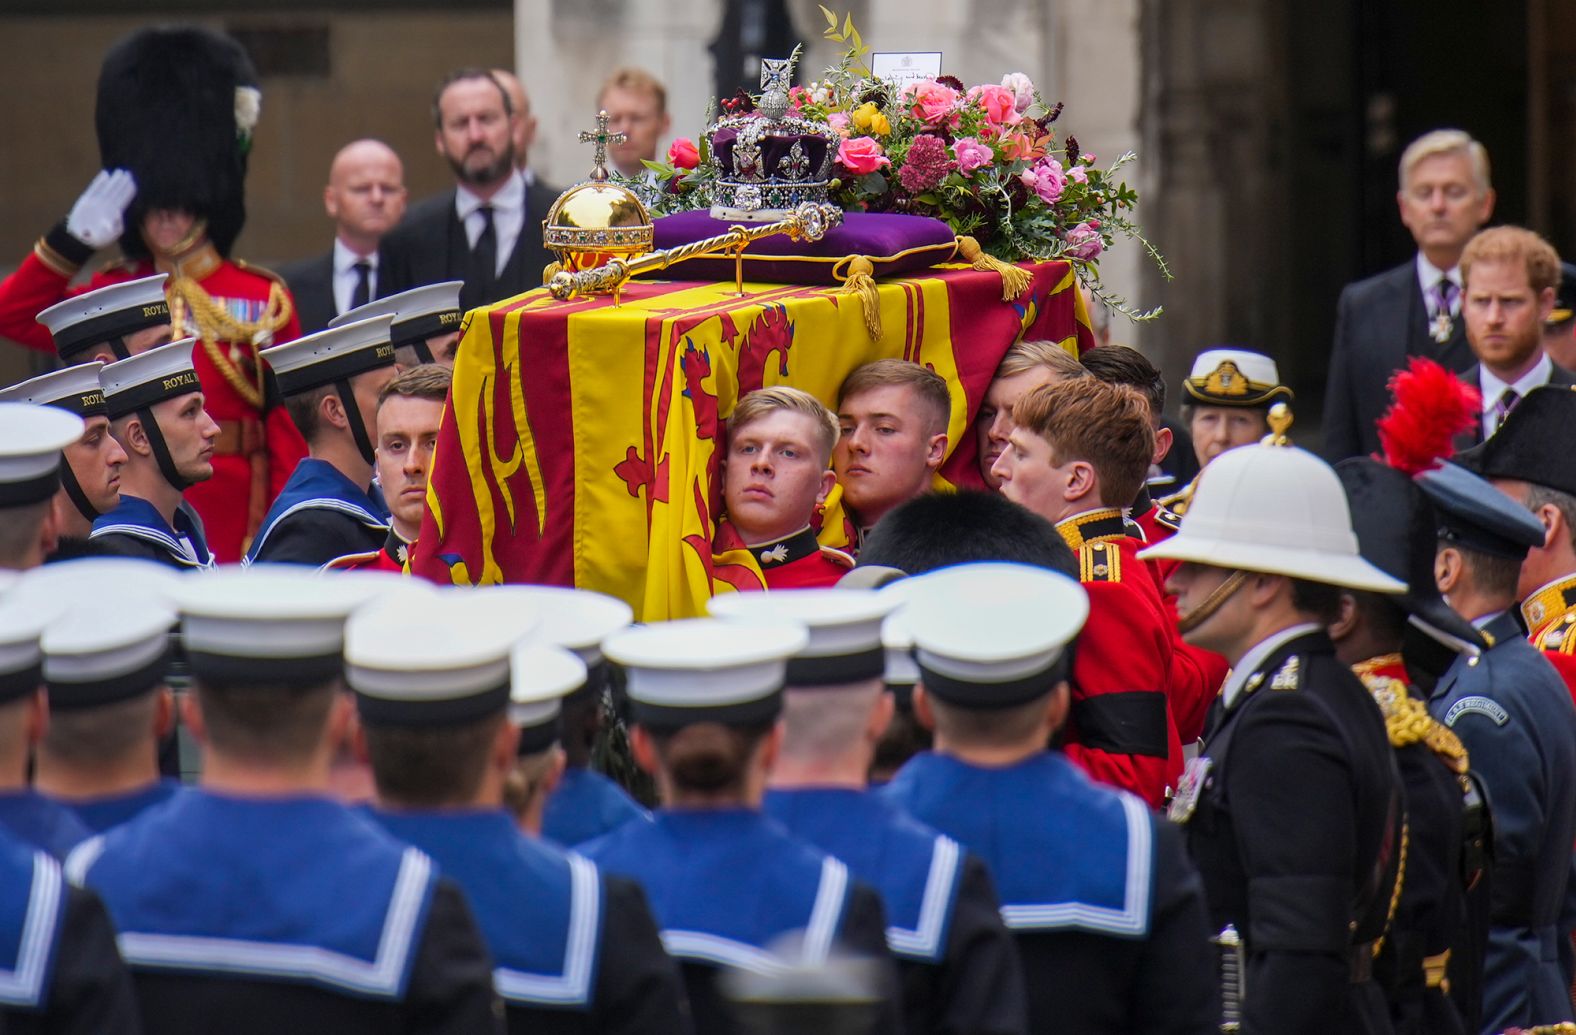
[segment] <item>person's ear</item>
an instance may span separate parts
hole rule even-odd
[[[636,724],[630,728],[630,745],[632,754],[638,766],[647,773],[654,775],[660,771],[660,762],[653,739],[643,726]]]
[[[770,773],[774,768],[780,753],[785,734],[785,722],[778,720],[766,737],[762,738],[758,749],[760,753],[762,767],[766,773]]]
[[[1151,462],[1158,465],[1169,453],[1174,442],[1174,433],[1171,427],[1162,426],[1155,431],[1155,449]]]
[[[175,717],[175,705],[173,692],[166,687],[159,690],[156,695],[153,728],[154,737],[158,740],[162,740],[169,735],[172,729]]]
[[[1350,635],[1354,630],[1358,621],[1358,614],[1355,597],[1351,593],[1343,592],[1339,595],[1337,618],[1327,628],[1328,634],[1332,640],[1339,641]]]
[[[502,721],[493,742],[491,762],[496,771],[507,774],[516,764],[521,730],[510,722]]]
[[[915,718],[923,728],[934,733],[936,726],[934,713],[928,693],[925,689],[923,683],[919,683],[914,686],[912,697],[912,705]]]
[[[835,473],[829,469],[822,472],[818,493],[815,501],[817,506],[823,505],[832,490],[837,485]]]
[[[1043,739],[1048,742],[1050,738],[1066,721],[1070,706],[1070,688],[1067,680],[1061,680],[1053,689],[1047,700],[1044,717],[1046,725]]]
[[[36,745],[42,742],[47,732],[49,721],[49,707],[47,691],[41,687],[35,693],[29,705],[25,732],[29,745]]]
[[[1462,565],[1461,553],[1453,547],[1445,546],[1437,549],[1434,569],[1437,590],[1444,595],[1448,595],[1456,586],[1460,580]]]
[[[185,693],[179,698],[182,724],[190,731],[193,737],[199,744],[206,745],[208,741],[205,722],[197,692],[193,690]]]
[[[540,793],[544,799],[550,797],[557,789],[561,782],[567,763],[566,753],[561,746],[555,746],[552,750],[552,758],[539,783]]]
[[[329,427],[348,429],[349,425],[349,419],[342,399],[337,391],[332,391],[324,394],[318,404],[319,417]]]
[[[1096,490],[1097,484],[1096,472],[1092,464],[1079,460],[1069,465],[1067,476],[1066,498],[1071,501],[1078,500],[1090,495]]]
[[[927,446],[926,465],[931,471],[938,470],[945,458],[948,441],[948,435],[944,432],[930,436]]]
[[[878,742],[889,727],[895,714],[895,696],[889,691],[883,690],[877,698],[868,718],[866,729],[867,740],[872,743]]]
[[[140,416],[129,417],[123,427],[123,438],[119,439],[126,453],[146,457],[152,456],[152,450],[147,431]]]
[[[336,191],[332,185],[326,185],[324,188],[323,197],[325,212],[330,219],[337,220],[339,211],[338,196]]]

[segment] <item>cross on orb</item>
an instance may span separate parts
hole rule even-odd
[[[606,110],[601,110],[596,117],[597,128],[595,132],[582,130],[579,134],[579,141],[583,143],[594,143],[594,167],[591,173],[591,180],[604,181],[610,177],[606,166],[608,144],[616,145],[626,143],[628,139],[626,134],[621,132],[609,132],[608,125],[610,118]]]

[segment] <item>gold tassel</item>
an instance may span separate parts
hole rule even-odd
[[[958,236],[957,241],[957,251],[963,260],[969,262],[974,270],[985,272],[994,271],[1001,275],[1003,288],[1002,301],[1011,301],[1022,295],[1032,283],[1032,275],[1026,270],[998,259],[985,252],[972,236]]]
[[[863,256],[856,256],[850,261],[849,272],[840,291],[841,294],[857,295],[862,304],[867,333],[872,341],[877,340],[882,336],[882,326],[878,288],[873,276],[874,268],[870,260]]]

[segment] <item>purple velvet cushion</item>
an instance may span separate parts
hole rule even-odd
[[[774,235],[751,242],[744,254],[744,279],[758,282],[800,284],[837,284],[846,279],[852,258],[862,256],[872,261],[875,277],[899,275],[953,259],[956,237],[946,222],[928,217],[896,214],[847,213],[842,223],[817,242],[791,240],[787,235]],[[658,218],[654,221],[656,249],[668,249],[725,233],[733,222],[714,219],[703,209]],[[649,276],[676,280],[731,281],[735,273],[732,257],[688,259]]]

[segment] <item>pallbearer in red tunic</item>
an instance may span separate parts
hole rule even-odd
[[[112,48],[101,71],[96,117],[104,169],[78,200],[69,217],[44,235],[18,269],[0,285],[0,334],[43,352],[54,347],[48,332],[33,319],[71,294],[67,284],[97,251],[118,239],[125,257],[94,274],[86,288],[95,289],[161,272],[170,275],[165,287],[174,335],[198,337],[194,358],[209,414],[220,424],[212,479],[189,490],[188,499],[202,517],[217,560],[237,561],[272,499],[306,451],[303,441],[283,411],[268,405],[257,349],[297,337],[299,330],[289,292],[277,276],[228,257],[244,222],[243,183],[259,101],[255,73],[240,46],[228,37],[192,27],[141,30]]]
[[[426,502],[427,484],[444,407],[452,380],[449,368],[435,364],[425,364],[401,372],[380,391],[376,419],[375,448],[377,480],[390,513],[390,530],[381,549],[345,555],[328,562],[323,570],[381,570],[408,573],[409,555],[419,531]]]
[[[817,506],[824,501],[836,481],[828,466],[839,431],[836,417],[809,393],[782,385],[753,391],[739,401],[730,420],[722,483],[726,511],[713,544],[714,556],[747,549],[764,578],[764,585],[737,585],[742,589],[814,588],[832,585],[853,566],[853,559],[840,551],[820,546],[810,520]]]
[[[1097,779],[1133,792],[1158,808],[1183,771],[1173,699],[1191,701],[1201,693],[1198,685],[1181,686],[1174,655],[1176,628],[1138,550],[1143,544],[1129,536],[1119,505],[1133,498],[1143,483],[1153,446],[1146,405],[1135,391],[1084,377],[1030,390],[1014,405],[1009,444],[993,466],[1004,496],[1051,521],[1079,558],[1080,576],[1091,606],[1071,667],[1072,705],[1065,733],[1065,752]]]

